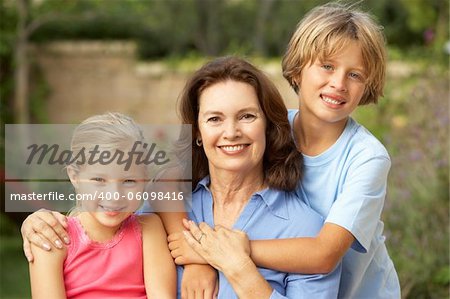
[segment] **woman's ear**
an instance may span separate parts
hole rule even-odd
[[[69,166],[67,168],[67,173],[71,182],[75,189],[79,188],[78,187],[78,173],[73,167]]]

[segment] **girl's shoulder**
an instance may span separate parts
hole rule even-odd
[[[134,216],[137,222],[140,226],[143,231],[146,230],[153,228],[157,228],[161,226],[162,226],[162,222],[160,218],[157,214],[153,213],[149,213],[147,214],[143,214]]]
[[[163,224],[160,218],[157,214],[151,213],[150,214],[140,215],[136,216],[137,222],[139,223],[142,233],[142,238],[145,239],[151,239],[162,234],[166,235],[165,230]]]

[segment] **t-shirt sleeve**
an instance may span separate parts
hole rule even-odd
[[[368,157],[364,154],[354,159],[351,163],[338,196],[331,208],[328,216],[325,222],[333,223],[343,227],[351,232],[356,239],[352,246],[354,250],[364,253],[368,251],[371,240],[375,232],[383,208],[386,192],[387,178],[391,163],[389,157],[384,155]]]
[[[285,280],[287,284],[284,296],[275,290],[273,292],[270,299],[281,298],[310,299],[308,298],[323,299],[328,299],[337,298],[339,287],[341,272],[341,263],[333,271],[327,274],[303,275],[301,274],[289,273]]]

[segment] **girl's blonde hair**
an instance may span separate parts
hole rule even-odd
[[[305,66],[312,63],[317,59],[324,61],[328,58],[338,53],[352,41],[357,41],[361,48],[366,75],[366,88],[359,105],[363,105],[371,103],[377,103],[379,97],[383,95],[383,90],[385,82],[386,64],[386,58],[385,39],[382,26],[378,25],[369,14],[358,10],[352,5],[346,5],[338,3],[329,3],[312,9],[299,23],[290,41],[282,62],[283,75],[297,93],[300,91],[296,81],[301,78],[302,71]]]
[[[142,145],[145,141],[142,130],[134,121],[131,117],[125,115],[117,112],[106,112],[108,113],[93,116],[88,118],[75,128],[72,136],[71,145],[71,150],[74,156],[82,150],[91,150],[97,145],[103,149],[113,150],[122,148],[122,149],[139,141]],[[79,167],[77,163],[73,163],[67,166],[77,171]]]
[[[118,149],[125,149],[129,148],[137,141],[141,142],[137,148],[144,152],[146,151],[141,147],[145,143],[145,139],[142,130],[131,117],[125,115],[117,112],[106,112],[108,113],[93,116],[86,119],[77,126],[73,133],[71,141],[71,152],[75,158],[80,151],[89,151],[93,149],[97,146],[102,150],[109,150],[114,151]],[[83,164],[79,165],[77,159],[66,167],[78,173]],[[69,211],[70,216],[76,215],[80,210],[80,201],[77,201],[76,207]],[[145,177],[149,175],[145,167]]]

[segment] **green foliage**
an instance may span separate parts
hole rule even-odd
[[[379,108],[369,107],[357,112],[357,118],[380,138],[386,146],[392,158],[392,166],[389,179],[388,195],[383,215],[386,226],[387,243],[389,252],[399,274],[403,296],[407,298],[443,298],[448,296],[449,280],[449,192],[448,186],[449,178],[449,147],[448,138],[449,134],[448,69],[432,63],[433,56],[422,55],[422,60],[410,59],[404,55],[400,65],[390,70],[385,99],[381,100]]]
[[[0,278],[0,298],[30,298],[30,292],[28,268],[28,264],[23,254],[22,247],[22,240],[20,237],[19,228],[2,213],[0,215]]]
[[[15,38],[15,28],[17,20],[16,14],[14,10],[6,7],[4,0],[0,0],[0,75],[0,100],[0,105],[2,108],[0,113],[0,117],[3,123],[12,122],[12,98],[14,91],[14,77],[5,75],[6,74],[12,74],[13,70],[13,65],[12,61]]]
[[[48,0],[34,7],[31,16],[37,18],[52,14],[52,20],[43,24],[32,36],[32,40],[42,42],[58,39],[128,39],[137,41],[139,45],[139,56],[145,59],[151,59],[197,51],[202,55],[219,55],[229,53],[237,53],[245,55],[260,54],[271,56],[280,56],[284,51],[288,41],[296,25],[306,12],[315,6],[328,1],[322,0],[297,1],[287,0],[274,0],[269,7],[269,12],[263,21],[258,20],[264,15],[261,10],[263,3],[257,0],[233,1],[222,0],[218,1],[202,0],[133,1],[129,0],[118,1],[87,0],[67,2]],[[440,52],[448,32],[448,4],[441,0],[366,0],[358,4],[364,10],[371,12],[384,27],[389,44],[404,49],[417,45],[424,45],[424,30],[431,29],[435,34],[434,40],[439,41]]]

